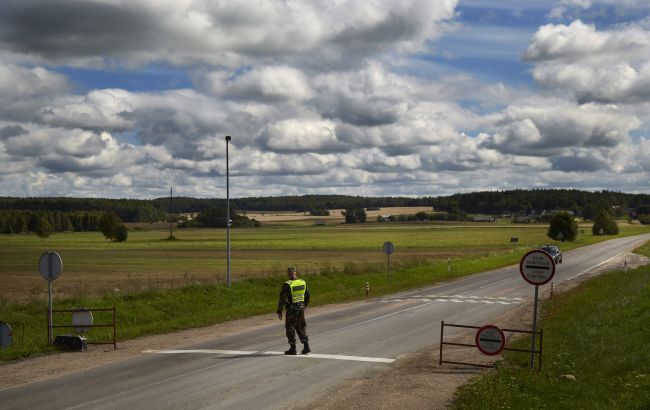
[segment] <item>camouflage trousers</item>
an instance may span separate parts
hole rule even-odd
[[[295,334],[297,333],[300,340],[303,344],[307,342],[308,338],[306,330],[306,323],[304,314],[304,310],[300,309],[287,309],[285,319],[285,324],[286,334],[289,344],[296,344],[296,338]]]

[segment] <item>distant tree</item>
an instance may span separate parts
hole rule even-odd
[[[105,237],[106,239],[115,240],[117,227],[123,222],[120,219],[116,214],[112,213],[104,213],[101,218],[99,224],[99,229]]]
[[[650,224],[650,214],[639,214],[638,217],[639,222],[642,224],[646,225]]]
[[[121,224],[116,227],[115,232],[115,236],[114,241],[117,242],[123,242],[127,241],[128,235],[128,231],[127,227],[123,224]]]
[[[359,223],[365,223],[367,220],[367,216],[366,211],[362,208],[347,208],[343,213],[345,220],[346,224]]]
[[[52,227],[48,220],[45,218],[41,217],[38,223],[35,231],[37,235],[38,236],[42,238],[47,238],[51,235],[52,231]]]
[[[345,218],[345,223],[349,224],[356,223],[358,220],[356,216],[356,210],[352,208],[348,208],[342,212]]]
[[[594,224],[592,228],[592,235],[617,235],[619,232],[619,228],[615,220],[610,213],[603,210],[602,209],[594,219]]]
[[[568,241],[573,241],[576,239],[578,232],[578,227],[574,217],[566,212],[558,212],[551,219],[547,234],[548,237],[555,240]]]
[[[426,212],[421,212],[423,211],[415,213],[415,216],[418,220],[423,221],[427,219],[427,215]]]

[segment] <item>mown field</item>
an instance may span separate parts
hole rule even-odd
[[[462,263],[465,259],[499,255],[507,263],[514,263],[528,249],[548,242],[545,225],[513,225],[424,223],[420,224],[384,224],[317,226],[275,226],[232,230],[231,276],[234,281],[249,277],[267,277],[283,273],[287,265],[296,265],[301,271],[309,273],[344,271],[348,273],[383,270],[386,261],[380,247],[386,241],[392,241],[397,247],[391,261],[397,266],[411,266],[449,258],[455,263]],[[0,297],[13,302],[44,298],[46,287],[36,268],[39,257],[45,250],[56,250],[61,255],[64,265],[63,275],[54,283],[57,294],[65,297],[97,295],[109,292],[127,292],[163,288],[177,288],[191,284],[224,283],[226,273],[225,230],[210,229],[176,230],[177,240],[169,242],[167,230],[132,230],[126,243],[111,243],[98,233],[58,233],[47,239],[25,234],[0,236]],[[585,226],[577,241],[561,245],[565,250],[606,239],[590,235],[589,227]],[[650,231],[645,226],[621,224],[621,235],[628,235]],[[516,255],[510,237],[519,237]]]
[[[544,364],[541,372],[527,370],[527,357],[520,354],[506,354],[501,368],[495,372],[477,379],[460,389],[456,396],[453,408],[460,409],[650,409],[650,350],[648,346],[650,333],[650,265],[635,270],[614,272],[589,280],[570,292],[543,303],[541,326],[544,330]],[[530,339],[519,340],[520,347],[527,348]],[[639,251],[649,257],[647,244]]]

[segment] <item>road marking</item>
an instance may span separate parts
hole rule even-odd
[[[159,354],[216,354],[238,356],[255,355],[253,354],[268,356],[285,356],[284,352],[270,351],[261,352],[259,351],[244,351],[228,350],[206,349],[188,349],[186,350],[146,350],[142,353]],[[301,355],[286,355],[289,357],[301,358],[324,359],[340,360],[366,362],[385,363],[393,363],[396,359],[370,357],[339,355],[323,354],[311,353],[313,354]]]
[[[594,269],[599,267],[607,263],[624,254],[629,251],[624,251],[608,259],[581,272],[568,278],[567,280],[571,280],[583,275]]]
[[[508,298],[510,297],[494,297],[455,295],[425,295],[423,296],[415,296],[408,298],[389,298],[379,301],[384,303],[412,301],[442,302],[465,303],[470,303],[474,304],[478,303],[489,304],[500,304],[505,305],[516,304],[520,304],[523,299],[518,297]]]

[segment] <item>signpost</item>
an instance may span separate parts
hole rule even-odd
[[[532,337],[532,344],[530,362],[531,369],[534,367],[534,356],[537,321],[538,299],[538,292],[539,286],[550,282],[556,272],[555,263],[551,255],[544,251],[540,250],[532,250],[525,254],[521,260],[520,265],[520,273],[525,281],[535,286]]]
[[[78,333],[83,334],[90,330],[93,324],[93,317],[92,312],[85,308],[80,308],[72,313],[72,325]]]
[[[487,325],[480,328],[477,332],[475,338],[475,343],[478,348],[483,354],[491,356],[499,354],[505,348],[505,335],[501,329],[493,325]]]
[[[39,262],[39,272],[44,279],[48,281],[48,339],[49,343],[53,343],[52,318],[52,282],[58,278],[62,271],[62,260],[59,254],[53,251],[47,251],[41,255]]]
[[[383,243],[383,253],[387,255],[387,263],[388,281],[388,285],[390,285],[390,255],[395,252],[395,247],[393,243],[388,241]]]
[[[11,327],[6,322],[0,322],[0,349],[5,349],[11,346],[13,341],[13,335]]]
[[[519,238],[517,237],[512,237],[511,236],[510,241],[514,246],[514,254],[516,254],[517,243],[519,242]]]

